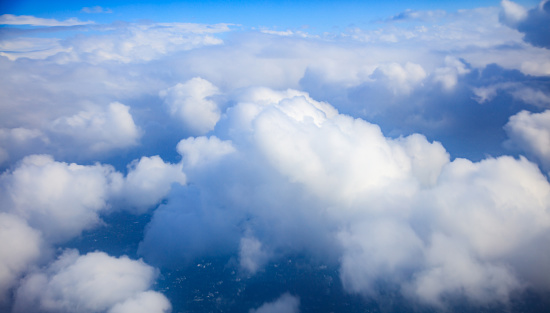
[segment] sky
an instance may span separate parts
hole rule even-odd
[[[72,313],[265,312],[547,312],[550,307],[550,16],[550,1],[486,1],[73,1],[5,1],[0,4],[0,302],[0,312]]]

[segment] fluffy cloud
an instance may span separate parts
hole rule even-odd
[[[0,306],[8,300],[8,292],[16,283],[22,274],[26,271],[29,264],[38,259],[41,253],[42,239],[40,233],[28,226],[24,220],[11,214],[0,213]]]
[[[128,312],[137,306],[142,305],[141,310],[148,308],[148,312],[169,312],[171,307],[168,301],[163,295],[149,290],[157,276],[157,271],[141,261],[132,260],[126,257],[115,258],[101,252],[93,252],[82,256],[73,250],[69,250],[46,268],[28,275],[17,290],[14,308],[14,312],[106,312]]]
[[[56,134],[62,135],[64,144],[77,145],[85,147],[89,153],[94,153],[103,152],[108,150],[124,148],[137,145],[138,141],[141,136],[141,131],[135,124],[131,114],[129,112],[129,107],[118,102],[114,102],[109,104],[105,111],[99,110],[82,111],[73,116],[59,118],[53,121],[52,126],[52,131]]]
[[[508,144],[525,152],[528,156],[532,157],[543,165],[546,169],[550,169],[550,110],[539,113],[531,113],[527,111],[522,111],[515,115],[511,116],[509,122],[506,124],[505,129],[510,139]]]
[[[550,45],[550,41],[546,35],[550,29],[549,25],[550,19],[550,2],[546,0],[541,1],[537,7],[528,11],[519,5],[511,1],[503,0],[501,3],[503,11],[501,15],[505,23],[525,34],[525,40],[533,45],[548,48]]]
[[[228,154],[235,153],[235,149],[230,141],[222,141],[215,136],[207,137],[202,136],[200,137],[191,137],[180,141],[177,146],[177,151],[182,155],[184,159],[183,163],[187,166],[193,167],[198,166],[203,166],[216,161]]]
[[[122,175],[109,166],[99,165],[86,166],[56,162],[50,156],[42,155],[33,155],[25,158],[17,168],[11,173],[4,173],[1,178],[3,189],[3,197],[4,209],[27,220],[31,227],[41,230],[47,239],[55,242],[65,240],[77,235],[84,229],[88,229],[96,225],[99,220],[98,213],[108,208],[106,201],[113,184],[119,183],[122,179]]]
[[[535,165],[524,158],[503,157],[474,162],[464,159],[451,160],[441,143],[431,143],[419,134],[393,139],[385,137],[377,126],[339,113],[330,105],[311,99],[307,94],[291,90],[280,92],[260,88],[244,93],[240,103],[231,108],[221,126],[228,131],[239,154],[246,153],[246,159],[222,156],[213,168],[196,169],[189,181],[191,187],[174,188],[166,203],[156,211],[140,250],[152,263],[171,264],[178,260],[190,260],[210,255],[215,251],[219,254],[238,253],[240,268],[251,275],[281,255],[302,249],[329,257],[339,250],[341,278],[347,291],[377,297],[379,282],[394,285],[407,297],[438,307],[446,306],[448,299],[463,297],[476,304],[507,303],[514,292],[521,291],[532,276],[529,269],[538,262],[521,258],[518,251],[550,238],[550,185]]]
[[[177,117],[183,124],[182,126],[195,134],[204,134],[212,130],[220,118],[220,111],[217,104],[210,98],[218,93],[218,88],[202,78],[196,77],[183,84],[178,84],[168,89],[161,92],[160,95],[168,106],[171,115]]]
[[[135,160],[128,166],[129,171],[121,188],[116,191],[115,198],[122,202],[120,205],[125,207],[125,209],[138,213],[142,213],[154,206],[168,194],[171,188],[172,184],[186,184],[186,176],[182,171],[182,165],[166,163],[157,155],[152,157],[143,157],[139,160]]]
[[[251,309],[248,313],[281,313],[285,312],[292,313],[296,313],[300,312],[299,308],[300,302],[299,298],[293,296],[288,293],[285,293],[279,298],[272,302],[265,303],[257,309]]]
[[[110,211],[112,202],[124,205],[131,211],[142,212],[159,202],[169,191],[172,183],[185,183],[185,176],[181,171],[181,166],[165,163],[158,157],[144,157],[131,165],[127,178],[111,166],[98,164],[88,166],[54,161],[53,157],[46,155],[33,155],[25,158],[15,170],[2,174],[0,181],[2,188],[2,209],[26,220],[30,226],[41,231],[49,242],[61,242],[78,235],[84,230],[95,226],[100,222],[99,214]]]

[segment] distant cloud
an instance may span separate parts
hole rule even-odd
[[[107,8],[103,8],[100,6],[95,6],[91,7],[83,7],[81,10],[82,13],[113,13],[113,11],[111,9]]]
[[[509,0],[503,0],[501,4],[503,11],[501,15],[501,19],[510,26],[525,34],[525,41],[526,41],[536,46],[548,48],[550,47],[550,40],[548,34],[550,31],[550,1],[546,0],[541,1],[537,7],[527,11],[519,5]]]
[[[300,302],[299,298],[291,295],[289,293],[285,293],[279,298],[272,302],[265,303],[257,309],[250,309],[248,313],[298,313],[300,312],[299,308]]]
[[[72,26],[94,24],[94,21],[80,21],[75,18],[68,19],[64,21],[59,21],[55,19],[50,19],[34,17],[35,16],[21,15],[20,16],[9,14],[0,15],[0,25],[20,25],[43,26],[47,26],[51,27],[56,26]]]
[[[510,117],[509,122],[505,125],[505,129],[510,139],[508,143],[513,147],[518,148],[529,156],[532,157],[543,165],[545,169],[550,170],[550,110],[546,110],[540,113],[533,113],[526,111],[522,111]]]

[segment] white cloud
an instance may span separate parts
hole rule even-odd
[[[8,129],[0,128],[0,164],[10,160],[12,158],[17,159],[17,158],[21,152],[33,151],[37,146],[41,146],[49,143],[49,139],[39,130],[35,129],[28,129],[19,127],[17,128]]]
[[[524,40],[536,46],[548,48],[550,44],[547,34],[550,29],[549,25],[550,19],[550,5],[548,0],[542,0],[537,7],[534,8],[527,11],[525,9],[513,2],[504,0],[501,4],[505,12],[501,15],[505,23],[521,32],[525,35]]]
[[[216,161],[228,154],[237,152],[230,141],[222,141],[215,136],[207,137],[202,136],[200,137],[191,137],[180,141],[177,146],[177,151],[183,156],[185,165],[190,167],[203,166]]]
[[[527,9],[520,5],[512,1],[506,0],[502,0],[501,3],[502,12],[501,13],[501,19],[507,24],[513,26],[517,25],[520,22],[526,19],[528,15]]]
[[[56,242],[63,241],[79,234],[82,230],[91,228],[99,222],[98,212],[108,209],[107,201],[112,184],[116,184],[123,179],[121,174],[115,171],[111,166],[99,165],[86,166],[56,162],[50,156],[42,155],[34,155],[25,158],[17,168],[11,173],[4,173],[1,177],[1,182],[4,190],[3,203],[4,209],[27,220],[31,227],[41,230],[47,239]]]
[[[533,113],[526,111],[522,111],[513,116],[511,116],[509,121],[505,126],[506,132],[510,138],[509,144],[523,151],[529,156],[540,162],[546,169],[550,169],[550,110],[539,113]]]
[[[299,298],[288,293],[285,293],[279,298],[272,302],[265,303],[257,309],[250,309],[248,313],[296,313],[300,312],[299,308],[300,304]]]
[[[202,78],[196,77],[182,84],[180,83],[168,89],[161,91],[160,95],[168,106],[171,115],[176,117],[183,123],[182,127],[186,128],[195,134],[204,134],[213,130],[221,115],[219,107],[211,98],[219,93],[218,88]]]
[[[28,265],[37,260],[41,254],[41,249],[43,244],[40,232],[28,226],[24,220],[14,215],[0,212],[0,305],[9,301],[8,292],[18,281],[21,275],[28,269]]]
[[[120,205],[131,211],[142,213],[149,209],[159,202],[169,193],[172,184],[177,183],[183,185],[186,183],[186,176],[182,171],[182,165],[166,163],[157,155],[152,157],[143,157],[139,160],[135,160],[128,166],[129,170],[122,187],[116,193],[115,199],[119,198]]]
[[[35,16],[21,15],[4,14],[0,16],[0,25],[21,25],[44,26],[52,27],[57,26],[72,26],[92,24],[95,22],[89,21],[80,21],[75,18],[68,19],[63,21],[59,21],[55,19],[50,19],[34,17]]]
[[[202,257],[233,257],[242,271],[252,275],[270,263],[295,253],[338,265],[345,291],[378,298],[380,283],[401,291],[405,298],[442,309],[455,299],[482,306],[506,302],[526,288],[540,293],[550,290],[550,257],[549,182],[536,165],[523,158],[506,157],[501,142],[508,117],[523,109],[547,109],[549,102],[546,74],[550,73],[550,57],[544,43],[547,0],[529,12],[509,1],[502,1],[503,9],[492,7],[453,12],[409,10],[366,30],[355,28],[314,38],[298,31],[232,31],[228,24],[124,23],[70,28],[92,31],[65,38],[32,38],[35,31],[53,32],[59,29],[7,27],[0,44],[0,67],[5,75],[0,75],[0,161],[7,170],[0,178],[0,221],[9,227],[0,229],[0,237],[19,236],[29,244],[15,250],[6,241],[0,248],[14,250],[14,254],[0,257],[0,291],[9,295],[22,275],[28,274],[17,294],[19,311],[73,311],[77,303],[88,312],[167,312],[170,305],[165,297],[150,290],[149,269],[143,263],[94,253],[83,256],[69,253],[50,266],[28,273],[43,245],[54,246],[98,225],[101,215],[120,209],[143,214],[158,204],[139,249],[148,262],[181,266]],[[544,168],[548,166],[548,111],[533,114],[523,111],[511,117],[505,129],[514,145]],[[128,265],[142,278],[105,295],[97,291],[115,286],[97,288]],[[256,312],[298,311],[298,298],[288,295],[258,308]],[[76,22],[12,16],[12,24],[69,26]],[[82,291],[86,274],[105,273],[90,290]],[[93,162],[111,162],[120,169],[132,159],[125,176],[111,166]],[[502,24],[507,19],[517,30]],[[91,263],[107,265],[96,270]]]
[[[187,261],[216,253],[223,254],[239,253],[240,267],[251,275],[279,256],[271,251],[307,251],[340,261],[340,276],[347,291],[377,297],[379,281],[394,285],[409,299],[414,299],[440,308],[453,299],[464,297],[473,304],[506,303],[515,292],[523,290],[526,280],[533,280],[531,268],[545,258],[541,255],[532,260],[522,259],[519,251],[550,239],[550,185],[537,166],[524,158],[500,157],[474,162],[464,159],[451,160],[446,150],[437,142],[431,143],[419,134],[393,139],[385,137],[378,126],[338,113],[331,105],[313,100],[307,94],[290,90],[281,93],[260,87],[239,95],[242,101],[227,111],[224,127],[239,153],[246,153],[244,158],[221,157],[214,167],[196,168],[188,183],[194,187],[175,190],[168,198],[167,204],[156,211],[141,248],[147,259],[160,264],[172,264],[178,260]],[[543,290],[550,281],[543,279],[536,285]]]
[[[70,140],[73,144],[88,150],[88,152],[97,153],[115,149],[125,148],[137,145],[138,141],[142,134],[141,130],[135,125],[133,118],[129,111],[130,107],[118,102],[112,102],[104,111],[100,109],[94,109],[87,111],[82,111],[70,117],[62,117],[55,120],[52,124],[51,131],[66,137],[65,144]]]
[[[268,252],[264,250],[260,241],[255,238],[251,236],[241,238],[239,248],[239,262],[241,269],[250,274],[255,274],[259,269],[264,267],[270,256]]]
[[[427,75],[423,68],[418,64],[407,62],[404,67],[399,64],[393,63],[381,65],[373,74],[373,78],[385,81],[387,87],[391,89],[394,94],[402,93],[409,94],[416,85],[421,84],[424,79]]]
[[[149,291],[157,275],[157,271],[141,261],[132,260],[124,256],[119,258],[112,257],[102,252],[93,252],[82,256],[73,250],[68,250],[47,268],[32,273],[25,278],[17,291],[14,309],[15,312],[28,312],[29,310],[41,312],[106,312],[126,312],[137,305],[141,304],[152,312],[170,312],[170,304],[164,296],[158,293]]]
[[[72,163],[56,162],[50,155],[33,155],[24,158],[17,168],[0,176],[0,184],[2,188],[2,210],[16,215],[26,220],[31,227],[41,231],[47,241],[56,243],[65,241],[78,235],[84,230],[94,228],[100,221],[99,214],[112,210],[112,205],[117,204],[119,208],[142,213],[161,201],[169,193],[172,183],[185,184],[185,175],[181,170],[181,165],[165,163],[157,156],[149,158],[145,157],[131,164],[129,174],[125,177],[111,166],[98,164],[88,166]]]
[[[171,305],[167,298],[160,293],[152,291],[144,291],[146,292],[139,293],[136,297],[129,299],[122,303],[118,303],[107,312],[109,313],[166,313],[171,312]]]

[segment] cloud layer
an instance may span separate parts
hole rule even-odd
[[[468,309],[516,308],[517,299],[531,295],[546,307],[550,285],[550,211],[550,117],[548,21],[550,2],[544,1],[532,9],[504,0],[500,6],[460,10],[404,11],[367,27],[355,26],[324,34],[226,24],[161,23],[152,21],[103,23],[3,14],[1,18],[0,53],[0,129],[0,310],[19,312],[170,312],[173,303],[209,302],[219,311],[235,305],[216,295],[179,302],[154,284],[158,277],[186,285],[195,265],[219,259],[238,285],[238,292],[297,255],[304,260],[304,271],[332,268],[343,292],[383,306],[395,297],[420,310],[452,310],[463,303]],[[151,218],[136,242],[138,259],[96,251],[85,253],[63,247],[69,241],[94,237],[114,212]],[[266,291],[245,308],[251,312],[308,312],[308,299],[324,297],[298,288]],[[110,13],[108,9],[87,6],[81,13]],[[206,275],[210,287],[228,283]]]

